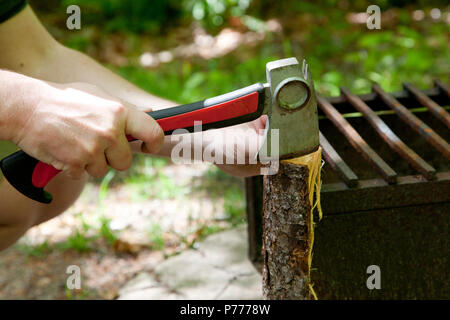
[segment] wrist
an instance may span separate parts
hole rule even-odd
[[[33,111],[37,103],[39,94],[40,81],[35,79],[11,72],[4,71],[0,71],[0,84],[1,82],[0,97],[2,102],[0,108],[0,140],[4,140],[11,141],[17,144],[20,139],[21,133]]]

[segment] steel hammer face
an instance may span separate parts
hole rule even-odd
[[[265,108],[263,113],[268,115],[269,123],[269,128],[265,142],[260,151],[259,156],[262,161],[290,158],[310,153],[316,150],[319,145],[319,139],[318,118],[316,100],[314,88],[308,66],[304,59],[301,67],[296,57],[269,62],[266,67],[267,83],[265,86],[266,91],[265,96]]]

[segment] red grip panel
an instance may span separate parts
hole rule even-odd
[[[130,135],[126,135],[126,137],[129,142],[137,140],[137,139]]]
[[[38,188],[42,188],[46,186],[55,176],[61,172],[61,170],[59,170],[48,164],[39,161],[37,165],[35,167],[33,171],[32,178],[32,185]],[[136,140],[135,138],[130,135],[127,135],[127,137],[128,141],[132,141]]]
[[[59,170],[48,164],[42,162],[38,162],[38,163],[34,169],[32,177],[32,183],[35,187],[40,188],[42,188],[46,186],[50,180],[54,178],[57,174],[61,172],[61,170]]]
[[[158,123],[164,131],[168,131],[183,128],[194,127],[194,121],[200,121],[205,124],[226,120],[250,114],[256,112],[258,108],[258,100],[259,96],[258,92],[254,92],[247,95],[219,104],[170,117],[157,120]]]

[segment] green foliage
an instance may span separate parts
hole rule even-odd
[[[81,221],[81,227],[77,227],[74,232],[68,237],[66,241],[57,245],[58,248],[62,250],[74,250],[80,252],[87,252],[92,250],[92,244],[97,237],[89,235],[89,232],[94,228],[84,220],[82,214],[79,214],[75,217]]]
[[[51,251],[52,248],[47,240],[46,240],[41,243],[35,245],[27,243],[19,244],[16,247],[21,251],[27,255],[30,256],[34,257],[41,258]]]
[[[252,0],[184,0],[184,8],[191,16],[194,19],[201,22],[203,26],[210,30],[217,30],[217,28],[223,25],[226,20],[232,16],[243,16],[250,4]]]
[[[228,20],[231,16],[243,16],[252,1],[250,0],[154,0],[150,1],[146,0],[135,0],[131,1],[121,0],[63,0],[60,7],[65,8],[70,5],[79,5],[82,9],[84,23],[91,24],[103,22],[104,32],[114,32],[118,31],[158,33],[164,31],[165,27],[178,25],[184,20],[190,21],[195,20],[199,21],[202,25],[212,31],[216,30]],[[38,7],[43,7],[40,3]]]
[[[133,201],[145,201],[151,199],[172,199],[177,198],[184,194],[185,190],[184,186],[177,184],[174,180],[160,172],[153,176],[143,175],[133,176],[124,181],[129,186],[128,191],[130,196]]]
[[[164,25],[172,20],[176,20],[181,14],[181,9],[180,2],[175,0],[135,0],[131,1],[119,0],[62,0],[62,7],[66,7],[73,4],[82,7],[84,23],[103,23],[104,32],[128,31],[131,32],[149,32],[154,33],[161,32]]]
[[[237,225],[245,221],[245,197],[244,193],[242,189],[233,188],[225,191],[224,200],[224,210],[227,216],[227,220],[233,225]]]
[[[63,42],[66,46],[75,50],[81,51],[85,51],[89,48],[90,42],[88,36],[83,33],[74,33]]]
[[[368,93],[372,82],[378,82],[388,91],[399,90],[402,81],[414,82],[419,88],[432,85],[432,77],[446,78],[449,72],[450,51],[448,47],[448,25],[444,22],[437,22],[426,19],[419,22],[412,20],[411,14],[414,9],[422,9],[428,17],[431,7],[445,8],[448,2],[438,0],[432,1],[418,0],[414,1],[386,0],[376,2],[383,11],[394,10],[398,18],[393,26],[382,24],[382,30],[368,30],[364,25],[350,24],[347,20],[347,13],[365,11],[368,5],[374,4],[369,0],[347,1],[338,0],[273,2],[261,0],[157,0],[153,1],[97,0],[63,0],[60,5],[60,11],[70,4],[78,4],[82,9],[84,26],[81,31],[70,33],[65,44],[80,50],[94,52],[93,44],[102,36],[111,32],[122,33],[127,54],[137,56],[143,51],[140,46],[142,35],[149,32],[159,36],[159,40],[167,38],[171,26],[190,25],[192,21],[197,21],[212,32],[229,25],[230,17],[237,17],[247,25],[275,16],[286,27],[283,36],[268,34],[264,43],[259,47],[240,49],[224,57],[207,61],[198,59],[178,60],[163,65],[154,71],[148,71],[131,63],[116,71],[148,91],[184,103],[223,93],[264,79],[264,66],[267,61],[290,56],[307,57],[319,93],[323,95],[338,95],[340,86],[347,86],[356,93]],[[50,9],[55,6],[49,0],[36,2],[37,7]],[[102,32],[91,32],[93,28],[100,28]]]
[[[346,86],[357,94],[369,92],[372,82],[378,82],[385,90],[392,91],[401,90],[401,82],[413,82],[419,87],[431,87],[433,78],[447,79],[450,69],[450,53],[448,49],[446,24],[425,25],[421,31],[412,26],[402,25],[393,30],[371,31],[355,31],[355,26],[347,25],[343,30],[334,30],[332,24],[313,28],[307,33],[300,49],[289,40],[284,40],[281,45],[282,51],[277,50],[270,37],[262,46],[245,53],[244,58],[239,58],[239,52],[222,58],[205,61],[177,61],[162,65],[157,70],[149,71],[130,65],[115,69],[123,76],[146,90],[181,103],[186,103],[225,93],[246,85],[265,80],[265,65],[268,61],[289,56],[306,57],[310,66],[318,93],[327,96],[339,95],[339,87]]]
[[[212,225],[205,225],[198,230],[198,237],[197,241],[201,240],[210,235],[216,233],[223,231],[225,228],[221,226],[214,224],[210,224]]]
[[[150,226],[148,234],[151,247],[155,250],[162,250],[164,247],[163,230],[161,226],[157,223],[152,222]]]
[[[265,64],[276,58],[272,56],[267,57],[260,57],[250,58],[243,61],[236,59],[236,57],[230,57],[195,63],[187,61],[175,61],[169,64],[163,65],[157,70],[150,72],[141,68],[130,65],[125,67],[112,68],[121,75],[142,88],[157,95],[182,103],[187,103],[200,100],[217,95],[238,89],[243,86],[262,81],[265,76]]]
[[[129,188],[127,188],[130,198],[134,201],[144,201],[155,198],[162,199],[172,199],[180,197],[187,192],[186,186],[178,184],[170,177],[164,174],[161,169],[168,164],[168,159],[145,156],[140,157],[141,163],[135,163],[136,171],[124,178],[123,182],[127,184]]]
[[[117,171],[110,169],[103,179],[102,180],[100,184],[98,198],[99,206],[101,206],[108,193],[109,187],[109,186],[111,182],[115,176]]]
[[[87,252],[91,250],[92,248],[92,243],[95,239],[92,237],[87,236],[86,232],[81,229],[82,230],[78,229],[71,235],[70,235],[66,241],[60,245],[60,249],[64,250],[68,250],[71,249],[80,252]]]
[[[116,232],[113,231],[110,226],[111,219],[110,219],[103,216],[100,219],[100,225],[99,234],[101,238],[105,239],[108,243],[110,245],[111,245],[117,240],[117,236]]]
[[[65,292],[67,300],[85,300],[91,298],[91,293],[83,289],[77,290],[70,290],[66,285],[65,287]]]

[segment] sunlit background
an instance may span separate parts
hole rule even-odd
[[[339,95],[339,86],[345,86],[358,94],[370,92],[371,82],[377,82],[387,91],[401,90],[401,82],[410,81],[420,88],[431,87],[433,77],[448,83],[450,71],[450,13],[447,1],[413,1],[391,0],[377,1],[382,13],[380,30],[368,30],[366,9],[373,1],[328,0],[324,1],[214,0],[63,0],[29,0],[39,17],[51,33],[65,45],[86,53],[145,90],[180,103],[187,103],[221,94],[265,79],[265,65],[268,61],[291,56],[307,58],[317,92],[324,96]],[[9,279],[0,283],[0,298],[115,298],[120,287],[137,272],[150,268],[164,259],[190,247],[209,234],[245,223],[245,200],[242,180],[228,176],[213,166],[205,164],[185,166],[174,165],[167,159],[136,156],[132,169],[125,173],[110,171],[103,180],[92,180],[76,205],[60,217],[33,229],[13,248],[0,256],[0,278]],[[75,294],[64,288],[65,268],[70,262],[82,265],[86,279],[84,289]],[[82,30],[69,31],[66,27],[66,7],[72,4],[80,5],[82,12]]]

